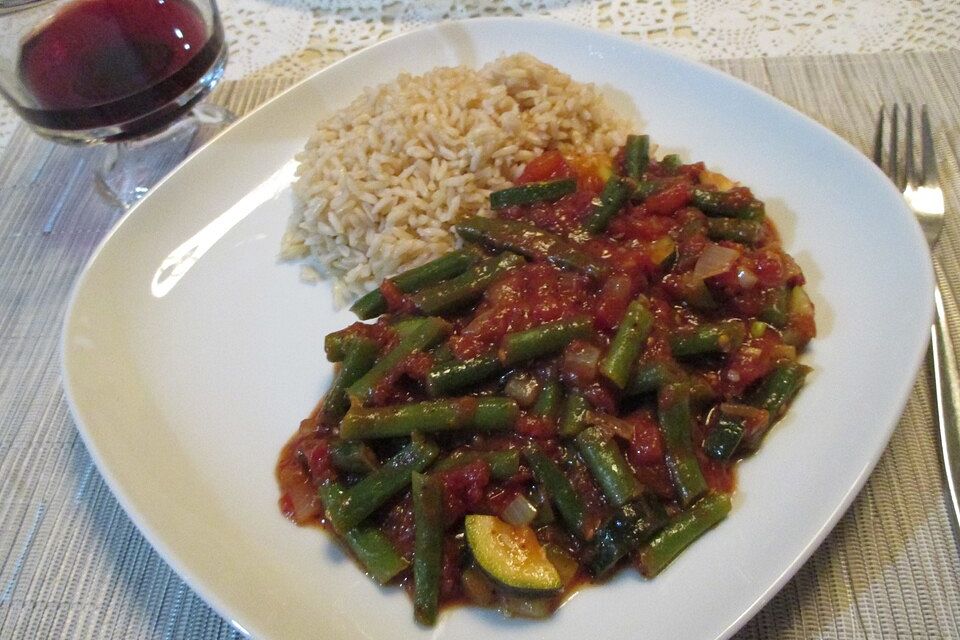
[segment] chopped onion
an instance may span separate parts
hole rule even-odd
[[[733,264],[740,254],[736,250],[716,244],[709,244],[700,255],[694,268],[693,273],[696,278],[703,279],[723,273],[730,269]]]
[[[529,524],[533,521],[537,514],[537,508],[522,495],[517,495],[504,510],[502,514],[503,520],[514,526],[525,526]]]
[[[561,373],[567,378],[581,386],[587,386],[595,380],[597,374],[599,360],[601,356],[601,349],[595,345],[581,341],[573,341],[564,351],[561,364]]]
[[[755,273],[751,270],[744,268],[740,268],[737,272],[737,278],[740,285],[743,289],[751,289],[758,283],[758,279]]]
[[[539,384],[535,379],[527,375],[519,374],[511,377],[504,387],[505,394],[517,401],[519,405],[525,408],[533,405],[536,400],[539,393]]]
[[[585,419],[587,423],[598,428],[602,433],[608,437],[616,436],[628,441],[632,439],[636,428],[634,424],[622,419],[606,414],[593,411],[587,411],[585,415]]]

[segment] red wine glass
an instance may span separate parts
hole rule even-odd
[[[0,4],[0,92],[35,132],[54,141],[82,145],[114,142],[97,177],[106,192],[126,207],[133,204],[159,179],[158,164],[186,148],[200,122],[221,123],[231,118],[228,113],[199,102],[223,75],[227,54],[221,20],[214,0],[9,0]]]

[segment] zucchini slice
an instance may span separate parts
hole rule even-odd
[[[533,530],[528,526],[513,526],[494,516],[482,515],[467,515],[465,519],[465,529],[467,541],[477,565],[497,583],[511,590],[531,594],[553,595],[562,589],[563,583],[557,570],[547,557]]]

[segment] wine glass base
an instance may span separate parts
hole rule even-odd
[[[104,160],[96,175],[98,191],[108,200],[125,208],[131,207],[184,158],[203,122],[192,114],[174,123],[163,131],[150,137],[121,141],[107,146]]]

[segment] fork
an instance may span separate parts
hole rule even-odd
[[[874,161],[902,191],[905,200],[917,219],[932,251],[937,243],[945,222],[945,210],[943,193],[940,187],[934,152],[932,132],[926,105],[921,106],[920,123],[920,159],[919,168],[915,163],[914,122],[912,105],[907,105],[904,130],[903,163],[898,162],[899,108],[896,104],[891,109],[886,164],[883,157],[885,118],[886,109],[881,107],[877,122],[874,144]],[[935,289],[935,320],[931,328],[931,341],[929,354],[934,380],[941,455],[952,509],[949,509],[955,534],[960,537],[960,500],[957,493],[960,485],[960,375],[951,337],[947,324],[941,292],[938,285]]]

